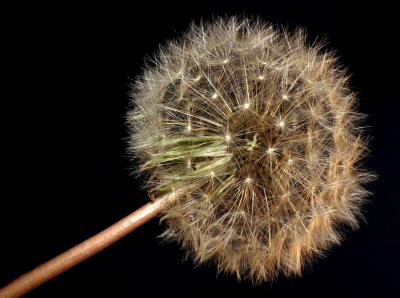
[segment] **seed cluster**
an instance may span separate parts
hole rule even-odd
[[[131,151],[142,160],[140,171],[149,173],[147,185],[152,195],[156,196],[186,187],[187,195],[163,214],[168,227],[163,235],[166,239],[178,239],[199,264],[209,260],[216,263],[220,271],[230,272],[257,282],[273,279],[280,273],[287,275],[300,274],[304,265],[333,244],[340,242],[339,225],[344,223],[356,227],[360,207],[367,192],[361,185],[372,177],[357,165],[366,148],[358,123],[360,116],[355,110],[355,95],[348,89],[346,72],[339,68],[332,53],[322,51],[322,45],[307,46],[302,30],[290,34],[259,21],[231,19],[192,27],[181,40],[170,43],[155,56],[154,65],[146,69],[133,88],[132,96],[135,107],[128,113],[128,122],[131,128]]]

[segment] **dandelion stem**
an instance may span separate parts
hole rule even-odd
[[[182,192],[175,191],[146,204],[122,219],[97,234],[48,261],[40,265],[31,271],[24,274],[7,285],[0,290],[0,298],[10,298],[19,297],[25,294],[83,261],[94,255],[125,236],[157,215],[167,207],[178,200]]]

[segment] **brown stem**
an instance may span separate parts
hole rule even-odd
[[[37,267],[31,271],[24,274],[10,283],[0,290],[0,298],[10,298],[19,297],[25,294],[49,280],[57,276],[70,268],[94,255],[131,232],[157,215],[169,205],[177,200],[179,196],[178,192],[173,192],[143,206],[129,215],[97,234],[50,260]]]

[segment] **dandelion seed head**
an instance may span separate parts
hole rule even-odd
[[[180,242],[188,254],[198,263],[212,262],[222,271],[257,282],[272,280],[280,274],[288,276],[301,274],[305,265],[341,239],[339,225],[346,224],[356,228],[360,207],[368,193],[364,188],[364,183],[372,179],[372,175],[362,168],[359,162],[365,154],[366,143],[359,125],[360,115],[355,110],[357,99],[347,83],[347,73],[338,66],[334,54],[321,52],[318,43],[309,46],[302,29],[289,33],[259,21],[231,18],[193,26],[180,40],[169,43],[156,54],[155,65],[148,66],[132,90],[133,109],[128,113],[127,121],[131,131],[130,151],[140,160],[139,172],[148,172],[146,186],[153,197],[185,189],[185,195],[174,205],[169,207],[162,215],[167,225],[162,237]]]

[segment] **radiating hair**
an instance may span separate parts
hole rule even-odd
[[[345,224],[355,228],[360,216],[360,207],[368,193],[362,185],[373,176],[362,169],[359,162],[366,151],[366,143],[359,123],[362,115],[356,111],[356,96],[348,87],[346,70],[339,66],[333,53],[323,49],[321,44],[308,45],[303,30],[297,29],[292,34],[259,21],[231,18],[193,26],[181,39],[169,43],[160,50],[134,85],[132,93],[133,108],[127,116],[131,131],[131,151],[142,161],[138,171],[148,173],[147,186],[151,195],[155,197],[182,188],[187,189],[187,194],[176,204],[164,212],[163,217],[167,224],[163,237],[178,240],[198,264],[208,261],[216,263],[219,271],[229,272],[256,282],[273,279],[279,274],[300,275],[305,264],[341,240],[340,225]]]

